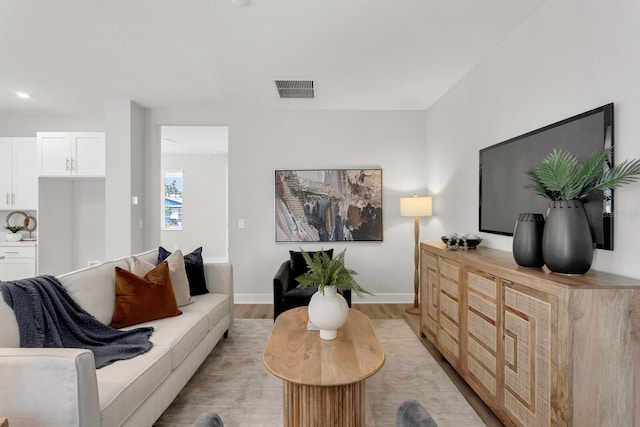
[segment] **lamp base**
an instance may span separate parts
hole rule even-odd
[[[410,314],[417,315],[421,314],[420,313],[420,307],[416,307],[412,306],[410,307],[408,307],[405,311]]]

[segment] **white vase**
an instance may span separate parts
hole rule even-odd
[[[319,329],[321,339],[332,340],[337,337],[337,329],[345,324],[349,315],[349,309],[348,304],[343,296],[337,292],[337,286],[324,287],[324,293],[321,291],[316,292],[312,297],[309,304],[308,309],[309,320]]]
[[[5,237],[6,239],[6,241],[12,242],[16,242],[21,240],[22,238],[22,234],[18,232],[19,233],[6,233]]]

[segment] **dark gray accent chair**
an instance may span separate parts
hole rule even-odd
[[[317,291],[317,287],[308,287],[304,289],[297,288],[298,282],[294,279],[309,270],[301,257],[300,252],[290,251],[290,259],[282,263],[277,272],[273,280],[274,310],[274,321],[282,312],[296,307],[307,306],[313,294]],[[346,301],[351,308],[351,290],[340,291]],[[332,249],[326,251],[331,258],[333,253]]]
[[[224,427],[223,422],[219,415],[213,412],[205,412],[200,415],[196,421],[194,427]]]
[[[437,427],[437,425],[422,405],[417,400],[405,400],[400,406],[397,412],[395,420],[395,427]]]

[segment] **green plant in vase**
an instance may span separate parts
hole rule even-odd
[[[23,230],[25,230],[24,226],[20,225],[15,225],[17,226],[6,226],[5,228],[11,232],[12,233],[17,233]]]
[[[25,230],[25,227],[21,225],[16,225],[14,226],[10,225],[6,225],[5,227],[8,231],[8,232],[5,237],[7,241],[14,242],[20,241],[22,238],[20,231]]]
[[[568,151],[562,150],[555,150],[544,159],[541,164],[530,169],[526,173],[532,182],[525,187],[552,201],[567,200],[581,200],[585,198],[595,190],[613,189],[637,181],[640,177],[640,159],[627,160],[614,167],[608,167],[611,155],[611,150],[601,150],[595,152],[581,165],[576,157]]]
[[[555,150],[546,157],[541,164],[526,171],[531,182],[524,187],[551,201],[544,229],[542,247],[544,262],[551,271],[569,274],[584,274],[590,269],[593,256],[593,243],[588,221],[582,201],[595,190],[611,190],[634,182],[640,179],[640,159],[626,160],[612,168],[611,161],[611,149],[595,151],[581,164],[573,154],[565,150]]]
[[[332,259],[323,251],[319,251],[313,256],[301,250],[303,256],[309,268],[308,272],[295,279],[299,282],[298,288],[306,288],[310,286],[315,286],[319,289],[311,298],[308,307],[308,314],[310,322],[318,328],[321,339],[330,340],[337,338],[337,330],[347,321],[349,314],[349,308],[345,299],[336,291],[341,290],[354,290],[358,295],[367,294],[372,295],[358,284],[353,276],[357,274],[354,270],[346,268],[344,262],[346,249]]]
[[[331,286],[335,286],[337,290],[353,290],[359,295],[366,294],[373,295],[361,287],[356,281],[353,276],[358,274],[354,270],[346,268],[344,261],[346,249],[339,253],[336,257],[330,258],[324,250],[319,251],[313,256],[301,249],[302,255],[306,262],[309,269],[306,273],[296,278],[299,283],[298,288],[306,288],[310,286],[316,286],[319,292],[324,293],[325,288]]]

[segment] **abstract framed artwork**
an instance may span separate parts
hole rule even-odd
[[[382,169],[318,169],[314,170],[275,170],[275,218],[276,242],[375,241],[382,241],[383,233],[382,202]]]

